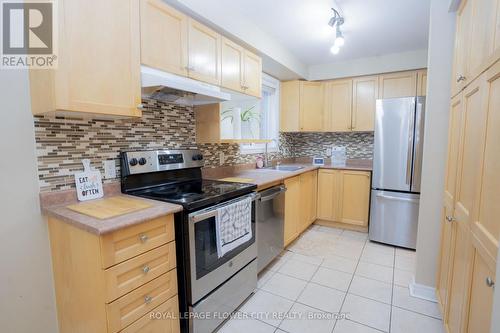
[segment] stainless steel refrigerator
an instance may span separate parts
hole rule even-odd
[[[416,244],[421,176],[425,105],[425,97],[408,97],[406,98],[382,99],[376,101],[375,129],[374,134],[374,151],[370,217],[369,236],[370,240],[402,247],[416,249]]]

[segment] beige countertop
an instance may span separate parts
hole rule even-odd
[[[320,169],[332,169],[347,170],[368,171],[372,171],[372,160],[362,159],[349,159],[344,167],[333,167],[328,160],[324,166],[316,166],[309,162],[309,159],[297,159],[296,161],[290,162],[284,162],[280,165],[295,166],[302,166],[303,168],[296,171],[286,171],[267,169],[258,169],[246,167],[218,168],[210,169],[205,171],[204,177],[212,179],[239,178],[244,178],[246,182],[256,184],[260,190],[261,189],[274,184],[309,171]]]
[[[75,190],[64,191],[45,193],[40,194],[41,205],[43,213],[49,216],[71,224],[92,233],[100,235],[108,233],[130,226],[142,223],[152,219],[182,211],[182,206],[178,205],[121,194],[120,189],[120,183],[106,184],[104,188],[105,198],[116,196],[130,197],[148,203],[150,207],[110,218],[106,219],[100,219],[79,213],[66,207],[69,205],[78,203]]]

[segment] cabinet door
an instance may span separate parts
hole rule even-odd
[[[324,87],[322,82],[316,82],[300,81],[300,127],[301,131],[305,131],[318,132],[323,130],[323,93]]]
[[[454,247],[454,236],[452,224],[447,221],[445,217],[452,217],[454,212],[454,207],[457,173],[458,157],[462,124],[463,109],[462,106],[462,95],[457,95],[451,102],[451,107],[449,119],[448,139],[447,160],[447,166],[445,180],[444,200],[441,233],[441,244],[437,288],[438,296],[442,308],[445,325],[447,325],[448,302],[450,281]]]
[[[417,71],[417,96],[426,96],[427,82],[427,70],[423,69],[425,70],[421,70]]]
[[[312,201],[310,219],[310,224],[312,224],[317,218],[317,214],[318,184],[318,171],[313,171],[311,172],[312,182]]]
[[[339,222],[363,226],[368,226],[368,219],[370,192],[370,172],[363,172],[342,170],[340,172],[339,197]]]
[[[59,68],[55,71],[56,81],[56,109],[102,114],[133,116],[140,116],[141,112],[137,108],[141,101],[140,66],[140,21],[139,2],[134,0],[113,0],[107,1],[90,0],[86,1],[65,1],[59,3],[61,17],[59,21],[60,27]]]
[[[352,94],[353,82],[352,80],[337,80],[333,81],[325,82],[324,128],[325,131],[334,132],[343,132],[351,130]]]
[[[378,97],[378,77],[374,76],[365,77],[355,78],[353,81],[353,102],[352,131],[374,131],[374,123],[376,104],[376,100]]]
[[[454,51],[454,58],[452,74],[452,96],[459,92],[466,84],[469,77],[469,73],[467,67],[468,55],[469,55],[468,51],[470,47],[470,31],[472,8],[471,1],[463,1],[457,13],[456,24],[455,44]]]
[[[318,173],[318,187],[317,210],[317,218],[320,219],[330,221],[335,221],[337,214],[338,207],[337,206],[338,171],[334,170],[326,170],[321,169]]]
[[[300,201],[297,202],[298,205],[300,202],[300,209],[299,232],[300,233],[307,229],[311,222],[311,214],[313,202],[312,191],[313,187],[312,178],[312,173],[309,172],[301,174],[299,177],[300,183]]]
[[[472,267],[472,278],[470,290],[470,299],[468,311],[468,323],[467,332],[490,332],[491,319],[493,303],[494,286],[490,282],[494,283],[495,279],[495,265],[489,264],[492,260],[479,251],[475,251]]]
[[[383,74],[379,76],[379,98],[387,98],[408,97],[415,96],[416,92],[417,76],[416,71],[408,71],[404,72],[400,72],[387,74]]]
[[[474,235],[485,247],[486,252],[492,257],[496,257],[498,250],[498,246],[500,239],[500,179],[499,175],[500,167],[500,150],[498,146],[500,139],[500,60],[486,72],[485,77],[484,99],[483,108],[485,108],[487,113],[487,124],[482,167],[482,173],[479,192],[479,210],[472,226],[472,231]]]
[[[222,37],[222,70],[221,85],[226,88],[237,91],[243,92],[243,73],[244,53],[244,49],[239,45],[224,37]]]
[[[245,49],[244,56],[244,68],[243,83],[243,87],[245,94],[251,95],[260,98],[262,90],[262,59],[258,56],[252,53]]]
[[[469,54],[467,59],[468,63],[467,66],[471,76],[470,81],[482,71],[488,59],[493,54],[496,24],[496,13],[498,0],[468,0],[472,3],[468,6],[472,6],[472,14],[470,28],[470,40],[473,47],[466,47]]]
[[[187,58],[188,54],[187,35],[187,16],[167,5],[162,0],[141,0],[140,4],[141,28],[141,60],[142,64],[155,68],[183,76],[187,76]]]
[[[300,129],[300,81],[287,81],[281,83],[280,110],[280,131],[285,132],[298,132]]]
[[[189,77],[198,80],[217,85],[220,85],[221,71],[221,36],[213,30],[190,18],[188,21],[188,57]]]
[[[300,193],[300,183],[299,176],[297,176],[292,178],[286,179],[284,183],[287,189],[285,193],[285,211],[284,234],[284,245],[286,246],[296,239],[299,233],[299,229],[300,210],[301,208],[299,204],[301,196]]]

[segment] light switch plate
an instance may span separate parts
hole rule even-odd
[[[220,165],[223,165],[225,162],[225,156],[224,152],[220,152],[219,155],[219,159]]]
[[[106,160],[104,161],[103,162],[104,174],[104,178],[107,179],[112,179],[116,178],[116,171],[115,160]]]

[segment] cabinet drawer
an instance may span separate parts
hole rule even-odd
[[[175,246],[175,242],[171,242],[158,248],[110,268],[105,271],[106,290],[106,302],[110,302],[140,286],[169,271],[176,267]]]
[[[179,308],[178,301],[178,297],[174,296],[166,302],[148,313],[138,320],[120,332],[123,333],[179,333],[180,329],[178,315]]]
[[[165,216],[137,225],[133,226],[102,236],[100,240],[101,244],[101,252],[103,268],[107,268],[121,262],[174,240],[174,232],[173,215]]]
[[[110,332],[116,332],[131,324],[142,316],[167,300],[177,294],[177,280],[176,269],[168,272],[109,304],[106,305],[108,328]]]

